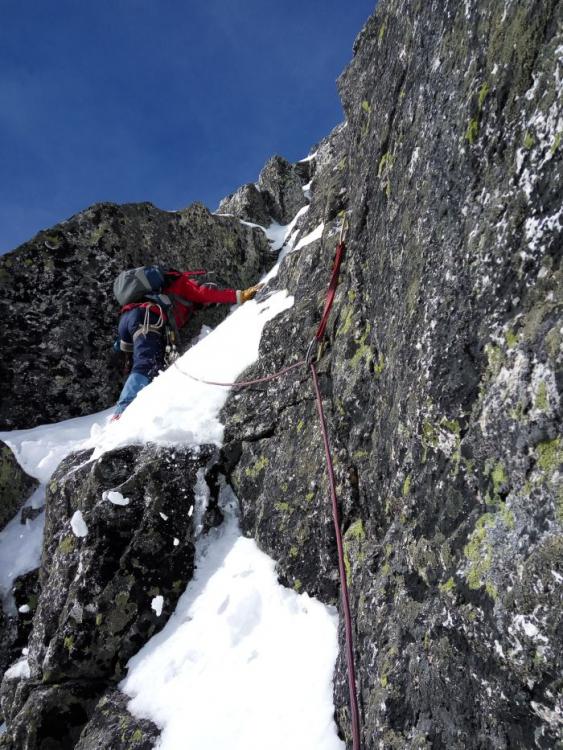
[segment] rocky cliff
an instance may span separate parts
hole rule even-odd
[[[293,248],[269,288],[288,288],[297,301],[264,329],[259,361],[246,376],[266,374],[302,358],[319,320],[344,209],[349,215],[346,255],[330,325],[318,365],[335,461],[351,595],[363,748],[556,748],[562,733],[561,584],[563,580],[561,390],[561,175],[563,9],[556,0],[433,2],[382,1],[356,40],[353,60],[338,81],[347,121],[317,146],[308,161],[293,165],[274,159],[254,186],[245,186],[221,203],[220,212],[236,216],[205,219],[246,238],[267,251],[261,232],[238,222],[288,221],[302,206],[299,181],[309,204],[296,223]],[[240,499],[243,528],[276,560],[282,582],[332,603],[339,601],[337,564],[320,435],[308,372],[297,370],[278,381],[239,392],[224,408],[225,444],[220,456],[205,447],[197,457],[182,450],[120,449],[87,466],[79,454],[62,463],[50,488],[39,601],[30,642],[30,673],[4,679],[1,704],[8,727],[4,747],[151,747],[156,729],[133,721],[113,687],[128,657],[161,625],[145,601],[164,592],[169,612],[192,573],[194,528],[184,508],[197,502],[197,486],[215,497],[218,473],[225,473]],[[342,648],[335,676],[335,704],[340,731],[350,744],[347,686]],[[98,497],[111,486],[132,499],[118,527]],[[170,542],[162,514],[175,514],[183,531],[165,572],[159,558]],[[79,509],[92,533],[77,551],[67,521]],[[20,425],[19,397],[5,423]],[[220,523],[220,513],[211,501],[207,525]],[[79,412],[50,405],[52,419]],[[35,370],[52,381],[46,359]],[[298,241],[315,231],[317,239],[300,247]],[[257,274],[260,260],[246,270]]]

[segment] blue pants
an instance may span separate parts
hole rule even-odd
[[[132,352],[133,359],[131,371],[124,385],[117,404],[116,414],[121,414],[134,399],[140,390],[151,382],[152,380],[164,366],[164,353],[165,349],[164,334],[164,326],[161,332],[151,331],[144,333],[138,332],[145,320],[146,308],[137,307],[122,314],[118,327],[121,350]],[[158,324],[159,316],[151,311],[149,318],[150,325]]]

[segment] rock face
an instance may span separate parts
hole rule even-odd
[[[0,440],[0,531],[11,520],[29,497],[39,483],[30,477],[21,469],[9,447]]]
[[[347,569],[351,591],[364,748],[553,748],[561,731],[561,674],[560,585],[562,580],[561,439],[561,107],[557,92],[561,75],[561,5],[555,2],[414,3],[382,1],[357,40],[354,60],[338,82],[348,120],[328,173],[336,179],[334,187],[314,176],[313,200],[327,190],[351,211],[347,254],[328,337],[319,365],[342,505]],[[278,560],[282,581],[334,601],[338,588],[321,444],[308,377],[303,372],[243,395],[226,407],[232,482],[242,502],[245,530]],[[334,209],[322,213],[311,206],[302,234],[325,221],[322,239],[289,256],[278,282],[296,296],[296,305],[265,332],[256,373],[269,372],[301,357],[320,317],[338,226],[332,200]],[[337,667],[336,703],[341,729],[350,737],[343,659]],[[338,163],[346,173],[344,191],[338,186]]]
[[[224,214],[231,214],[247,221],[259,224],[265,227],[271,223],[272,219],[269,213],[265,197],[255,184],[252,183],[241,186],[237,191],[226,198],[220,204],[218,210],[219,215]]]
[[[243,225],[234,218],[213,216],[199,203],[179,212],[162,211],[147,203],[127,205],[99,204],[38,235],[34,239],[0,258],[0,312],[5,325],[0,379],[4,387],[0,396],[0,429],[24,428],[98,411],[115,403],[121,387],[121,375],[112,350],[118,318],[118,307],[112,292],[113,279],[122,269],[153,263],[184,269],[206,268],[211,274],[205,279],[221,285],[244,288],[252,284],[274,261],[263,232]],[[228,307],[222,306],[206,312],[205,321],[214,326],[228,313]],[[185,341],[202,325],[202,314],[193,317],[193,325],[185,331]]]
[[[288,162],[279,155],[271,158],[261,172],[257,185],[249,184],[243,186],[233,194],[221,201],[218,212],[235,215],[245,220],[267,226],[274,222],[285,225],[290,223],[300,208],[304,207],[307,203],[303,188],[306,183],[308,175],[308,170]]]
[[[62,462],[48,488],[46,528],[40,579],[41,589],[24,674],[7,674],[2,687],[2,710],[10,729],[3,746],[15,748],[72,747],[103,692],[121,678],[126,662],[166,621],[193,573],[195,524],[203,524],[207,498],[204,474],[214,450],[203,448],[196,454],[179,450],[130,447],[112,452],[91,463],[86,454],[76,454]],[[84,740],[83,747],[97,747],[93,739]]]
[[[109,748],[113,750],[150,750],[155,746],[159,736],[158,728],[148,720],[140,720],[131,716],[127,710],[128,697],[116,690],[110,690],[99,702],[90,720],[81,733],[78,743],[74,746],[76,750],[105,750]]]
[[[559,747],[562,726],[561,681],[563,642],[560,621],[563,545],[561,399],[562,367],[561,178],[563,118],[560,100],[563,7],[556,0],[415,2],[382,0],[356,41],[354,59],[338,81],[347,119],[296,166],[275,158],[264,168],[257,185],[246,185],[223,202],[220,210],[255,223],[287,223],[308,203],[297,224],[293,248],[270,287],[288,288],[296,304],[265,327],[258,363],[244,376],[263,375],[302,359],[320,319],[345,209],[349,217],[345,261],[318,368],[334,460],[344,536],[345,567],[351,595],[363,749],[525,750]],[[212,473],[226,472],[241,502],[243,529],[277,560],[282,583],[338,604],[340,585],[320,430],[308,372],[304,367],[274,381],[239,392],[224,406],[225,445],[220,458],[205,448],[197,455],[155,447],[121,449],[92,462],[77,454],[62,464],[49,489],[45,546],[28,660],[9,672],[2,685],[2,708],[8,729],[0,744],[9,750],[48,748],[152,747],[156,728],[131,718],[115,685],[127,660],[163,623],[192,573],[194,528],[221,522],[212,494],[205,519],[195,525],[188,509],[214,485]],[[251,272],[269,257],[262,232],[194,207],[186,231],[199,221],[233,238],[231,274]],[[341,733],[351,745],[343,634],[335,681],[335,706]],[[156,208],[103,208],[144,227]],[[168,248],[168,220],[180,231],[182,214],[159,218],[151,238]],[[103,492],[117,490],[130,503],[114,506]],[[47,359],[39,360],[38,377],[53,380]],[[162,595],[164,609],[159,617],[152,602]],[[61,224],[62,258],[69,228]],[[56,253],[57,234],[44,250]]]

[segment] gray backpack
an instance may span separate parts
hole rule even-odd
[[[114,282],[113,289],[114,295],[121,306],[137,302],[141,302],[146,299],[150,299],[152,295],[159,294],[163,288],[171,279],[172,274],[179,275],[178,272],[170,271],[157,266],[142,266],[137,268],[125,270],[118,275]]]

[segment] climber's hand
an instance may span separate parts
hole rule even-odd
[[[263,288],[264,284],[258,284],[251,287],[240,291],[240,300],[241,304],[253,299],[259,290]]]

